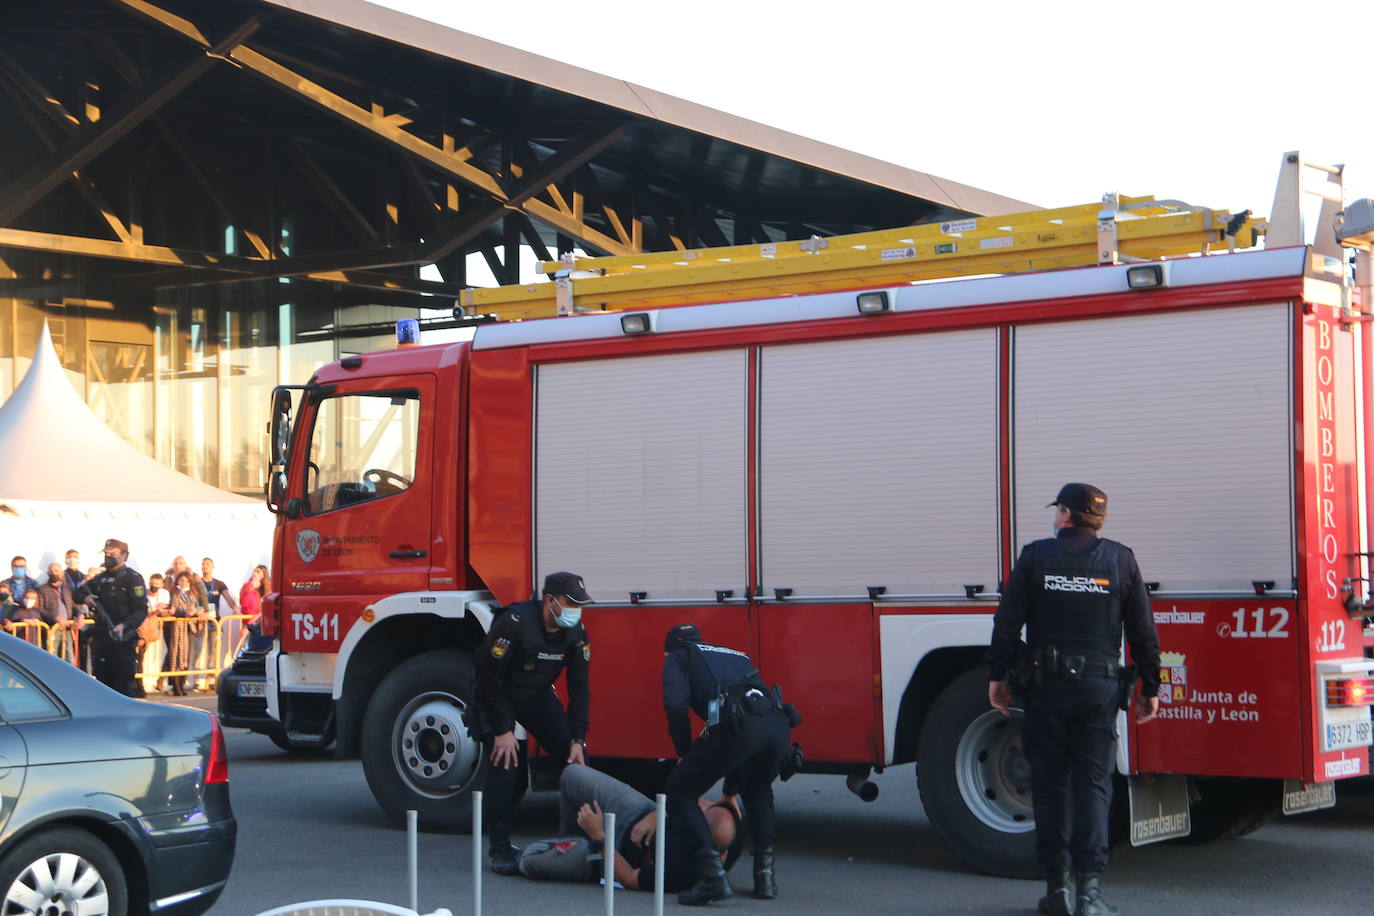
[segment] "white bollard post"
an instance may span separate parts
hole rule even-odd
[[[482,846],[483,791],[473,791],[473,813],[472,836],[473,847],[472,856],[473,916],[481,916],[482,908]]]
[[[419,909],[418,902],[418,812],[414,810],[407,810],[406,814],[407,830],[407,867],[410,908],[418,913]]]
[[[664,894],[666,842],[666,795],[661,793],[656,795],[657,813],[655,835],[655,867],[654,908],[655,916],[663,916],[664,908]]]
[[[604,815],[604,840],[603,844],[604,866],[605,904],[607,916],[613,916],[614,906],[614,867],[616,850],[615,831],[616,816],[614,812],[609,812]]]

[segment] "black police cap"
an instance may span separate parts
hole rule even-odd
[[[544,580],[543,594],[564,597],[573,603],[580,605],[594,603],[593,599],[587,594],[582,577],[570,572],[561,571],[548,574]]]
[[[691,624],[680,624],[671,628],[665,636],[664,651],[669,652],[682,643],[698,643],[702,641],[698,628]]]
[[[1108,498],[1104,492],[1094,486],[1083,483],[1066,483],[1060,490],[1054,501],[1046,507],[1058,505],[1084,514],[1105,517],[1107,513]]]

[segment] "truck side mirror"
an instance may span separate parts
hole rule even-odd
[[[273,390],[272,400],[269,449],[271,466],[285,465],[290,442],[292,401],[290,391],[280,387]]]
[[[287,489],[287,476],[284,470],[278,470],[271,473],[268,485],[267,502],[268,508],[276,514],[280,514],[281,508],[286,501]]]
[[[268,432],[269,464],[265,492],[267,507],[275,514],[280,514],[287,499],[288,483],[286,468],[291,439],[292,397],[290,390],[284,387],[276,387],[272,394]]]

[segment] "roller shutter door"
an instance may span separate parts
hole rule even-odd
[[[1103,533],[1133,548],[1147,581],[1159,581],[1162,591],[1251,591],[1253,580],[1273,580],[1280,589],[1290,588],[1293,577],[1290,310],[1286,304],[1268,305],[1018,327],[1014,337],[1014,477],[1017,546],[1049,534],[1052,514],[1044,507],[1064,481],[1084,481],[1100,487],[1110,495],[1110,515]]]
[[[991,593],[997,583],[997,348],[995,331],[981,330],[768,347],[761,353],[760,462],[761,574],[767,596],[777,588],[791,588],[795,596],[865,596],[867,586],[885,586],[889,595],[962,594],[963,584],[984,584]]]
[[[716,588],[743,592],[747,573],[746,492],[747,354],[737,350],[544,365],[538,369],[536,402],[536,583],[549,572],[567,568],[582,575],[592,596],[602,602],[626,602],[629,592],[647,592],[650,599],[713,599]]]

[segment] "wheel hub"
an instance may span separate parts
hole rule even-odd
[[[3,911],[7,913],[20,913],[35,916],[74,916],[81,914],[101,916],[109,911],[106,885],[98,871],[86,860],[73,853],[52,853],[32,863],[20,873],[6,892]]]
[[[431,693],[416,698],[409,703],[398,718],[393,753],[398,769],[417,792],[434,797],[445,797],[456,793],[470,780],[480,759],[480,745],[472,737],[462,718],[467,706],[451,694]]]
[[[1023,750],[1021,735],[1024,715],[1016,709],[1010,718],[991,709],[973,721],[965,731],[957,747],[955,767],[959,790],[968,809],[988,827],[1004,833],[1025,833],[1034,829],[1030,789],[1030,767]]]

